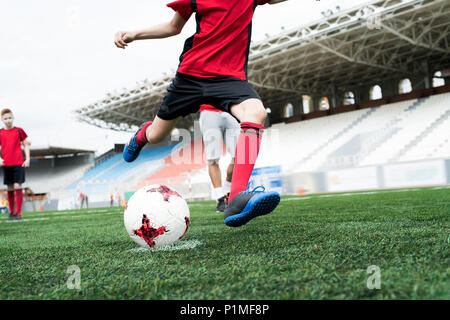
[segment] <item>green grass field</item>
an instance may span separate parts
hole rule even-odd
[[[138,250],[127,234],[123,225],[123,209],[107,208],[58,212],[24,213],[24,221],[8,222],[5,214],[0,216],[0,299],[450,299],[449,248],[450,188],[397,190],[372,193],[321,195],[302,197],[284,197],[278,208],[268,216],[260,217],[240,228],[229,228],[224,225],[222,215],[215,212],[215,205],[212,201],[191,203],[191,225],[185,238],[169,250]],[[80,268],[81,290],[67,288],[68,267],[74,265]],[[380,268],[380,289],[367,289],[368,276],[367,268],[373,264]]]

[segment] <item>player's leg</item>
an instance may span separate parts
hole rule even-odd
[[[224,138],[227,150],[227,151],[231,156],[232,158],[227,168],[226,174],[226,178],[222,186],[224,194],[227,195],[227,203],[228,199],[231,189],[231,184],[234,167],[235,158],[235,154],[237,142],[240,132],[240,126],[236,119],[228,113],[223,113],[222,116],[224,121],[225,131]]]
[[[9,215],[9,219],[13,219],[15,217],[14,212],[15,214],[15,201],[14,180],[14,167],[12,166],[3,166],[3,177],[4,177],[3,181],[4,183],[7,187],[7,195],[8,205],[10,213]]]
[[[25,181],[25,168],[21,166],[17,166],[15,167],[14,168],[14,187],[15,191],[16,209],[15,213],[16,215],[16,219],[21,219],[22,217],[21,212],[23,200],[23,192],[22,185]]]
[[[234,167],[234,163],[235,159],[233,158],[232,158],[227,168],[226,174],[226,178],[222,185],[222,187],[223,193],[229,197],[229,194],[231,190],[231,184]]]
[[[247,185],[257,158],[264,128],[262,124],[263,124],[267,114],[260,99],[249,99],[237,105],[232,106],[231,111],[234,116],[239,119],[241,128],[236,147],[235,163],[231,189],[230,196],[231,201],[238,193],[247,189]]]
[[[248,183],[258,155],[262,136],[264,129],[263,124],[267,114],[261,100],[257,99],[249,99],[231,107],[231,113],[241,121],[241,131],[237,142],[234,169],[232,180],[229,205],[225,211],[225,222],[228,226],[237,227],[242,225],[254,218],[258,216],[267,214],[274,210],[279,203],[280,197],[278,193],[274,192],[265,192],[263,187],[259,191],[259,187],[251,191],[246,191]]]
[[[217,199],[224,195],[220,194],[222,193],[221,188],[221,173],[219,165],[218,160],[214,159],[216,160],[208,160],[208,172],[215,192],[219,191],[219,194],[215,194],[216,198]],[[216,189],[220,189],[220,190],[216,190]]]
[[[214,190],[214,195],[217,202],[216,211],[217,212],[224,212],[226,205],[226,195],[223,190],[222,185],[221,173],[219,165],[218,160],[214,160],[212,161],[208,161],[208,170]]]
[[[7,193],[9,212],[10,210],[9,218],[13,218],[15,213],[15,196],[14,185],[13,183],[11,184],[7,184]]]
[[[179,119],[179,117],[172,120],[165,120],[157,116],[156,116],[154,120],[147,122],[142,125],[131,139],[124,149],[123,156],[125,161],[130,162],[134,161],[137,157],[144,146],[148,143],[156,144],[164,140],[168,136],[175,126]]]
[[[146,143],[157,143],[162,141],[173,129],[181,116],[185,116],[191,113],[197,112],[201,103],[203,93],[201,90],[202,88],[199,82],[189,78],[177,74],[170,85],[153,122],[144,123],[124,148],[123,156],[125,161],[130,162],[135,160]]]
[[[16,212],[15,210],[16,217],[21,218],[21,212],[23,200],[23,196],[22,185],[19,183],[15,183],[14,186],[15,197],[16,205]]]
[[[217,202],[216,212],[223,212],[225,208],[225,199],[222,187],[222,180],[219,162],[222,152],[223,139],[222,141],[223,133],[221,129],[221,118],[219,112],[209,111],[202,111],[200,114],[200,127],[204,144],[206,158],[208,162],[208,171],[214,190],[214,196]]]

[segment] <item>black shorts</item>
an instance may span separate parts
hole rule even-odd
[[[172,120],[180,116],[185,116],[189,114],[197,112],[202,104],[208,104],[213,106],[218,109],[231,113],[230,110],[231,106],[252,98],[261,99],[257,92],[253,89],[247,81],[236,78],[229,77],[207,78],[203,78],[177,73],[169,88],[157,114],[159,118],[166,120]]]
[[[4,184],[7,185],[11,185],[15,183],[17,183],[21,184],[25,182],[25,168],[19,165],[20,166],[3,166]]]

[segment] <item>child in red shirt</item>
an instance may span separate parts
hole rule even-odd
[[[29,167],[30,163],[30,152],[29,143],[26,141],[27,135],[23,129],[18,127],[13,126],[14,117],[12,111],[9,109],[3,109],[1,112],[1,119],[4,124],[4,128],[0,130],[0,141],[1,151],[0,164],[3,168],[4,180],[4,184],[7,185],[9,207],[10,211],[9,219],[18,220],[22,219],[21,210],[23,199],[22,185],[25,181],[25,168]],[[25,156],[25,161],[23,157],[21,146],[24,146]]]
[[[258,187],[251,191],[246,190],[258,154],[263,131],[263,124],[267,115],[259,94],[249,85],[247,78],[247,67],[250,48],[253,14],[258,5],[282,2],[283,0],[177,0],[166,5],[175,11],[172,20],[146,29],[134,31],[118,31],[115,36],[115,46],[124,49],[135,40],[166,38],[179,34],[191,16],[195,14],[196,33],[185,41],[176,76],[169,87],[157,114],[154,119],[143,124],[125,147],[123,155],[125,161],[130,162],[135,160],[146,143],[157,143],[163,140],[172,130],[180,118],[196,112],[201,104],[208,104],[218,109],[229,113],[240,121],[241,130],[237,143],[235,164],[231,184],[230,201],[224,212],[224,221],[227,226],[234,227],[242,226],[255,217],[271,213],[280,202],[280,195],[275,192],[265,192],[263,188]]]

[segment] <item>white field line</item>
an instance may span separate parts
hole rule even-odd
[[[313,195],[307,196],[294,197],[286,198],[282,198],[281,201],[296,201],[320,198],[338,197],[345,196],[351,196],[366,195],[373,194],[394,193],[399,192],[416,191],[423,190],[419,188],[405,188],[407,189],[384,190],[377,191],[355,192],[351,192],[336,194]],[[195,204],[188,204],[189,207],[196,207],[213,206],[214,204],[193,203]],[[432,190],[446,189],[450,188],[450,186],[444,186],[440,187],[429,188]]]
[[[312,196],[298,197],[286,198],[280,200],[282,201],[290,201],[303,200],[319,198],[337,197],[344,196],[354,196],[363,195],[374,194],[393,193],[400,192],[415,191],[419,191],[423,189],[398,189],[396,190],[388,190],[378,191],[358,192],[350,193],[334,194],[318,195],[316,196],[312,195]],[[440,187],[436,188],[433,188],[434,190],[446,188],[450,188],[448,187]]]
[[[110,215],[120,213],[122,212],[108,212],[110,213],[99,214],[95,214],[71,215],[57,216],[49,217],[29,218],[24,218],[21,220],[6,220],[0,221],[0,223],[24,222],[35,221],[41,221],[50,220],[61,219],[71,218],[69,219],[76,218],[80,218],[91,217],[95,216],[96,217]]]
[[[50,218],[28,218],[30,219],[14,220],[8,220],[0,221],[0,223],[7,223],[22,222],[37,221],[50,220]]]
[[[53,215],[57,215],[74,214],[79,214],[80,212],[78,211],[59,211],[55,212],[47,213],[41,213],[44,215],[48,215],[46,214]],[[106,212],[121,212],[124,210],[100,210],[96,211],[85,211],[81,213],[85,214],[101,213]]]
[[[436,187],[432,188],[433,190],[446,189],[450,188],[450,186],[439,186],[441,187]]]

